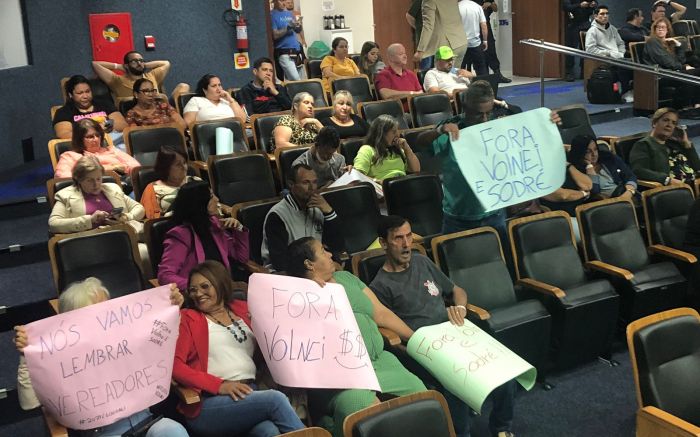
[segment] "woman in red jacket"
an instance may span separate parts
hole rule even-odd
[[[227,270],[221,263],[214,261],[205,261],[190,271],[186,297],[192,309],[183,309],[181,313],[180,330],[176,348],[173,377],[181,385],[192,388],[200,393],[201,402],[192,405],[180,404],[177,409],[185,416],[188,427],[198,435],[207,436],[230,435],[273,436],[299,429],[304,427],[284,394],[274,390],[255,391],[256,366],[253,359],[256,343],[251,328],[246,301],[233,300],[234,285]]]

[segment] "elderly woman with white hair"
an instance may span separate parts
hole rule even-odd
[[[90,277],[84,280],[71,284],[59,297],[59,313],[63,313],[106,301],[110,298],[109,292],[97,278]],[[25,326],[15,326],[15,332],[14,343],[20,354],[20,360],[17,379],[18,397],[21,408],[27,410],[38,408],[41,404],[34,391],[23,351],[29,342]],[[80,435],[90,435],[91,437],[120,436],[135,430],[135,425],[140,425],[154,419],[149,410],[145,409],[104,427],[81,432]],[[182,425],[172,419],[162,418],[151,425],[147,432],[145,437],[187,437],[188,433]],[[171,284],[170,300],[173,305],[182,306],[184,298],[175,285]]]
[[[274,128],[271,146],[269,151],[272,152],[278,147],[291,147],[309,144],[313,144],[319,131],[323,126],[320,121],[314,118],[314,99],[312,95],[306,92],[300,92],[295,95],[292,102],[291,114],[282,116],[277,122]]]

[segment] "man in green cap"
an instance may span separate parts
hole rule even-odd
[[[446,91],[452,98],[454,90],[464,89],[468,87],[470,80],[476,75],[469,70],[454,68],[454,54],[452,49],[447,46],[440,46],[435,53],[435,67],[431,69],[426,73],[423,86],[426,92]]]

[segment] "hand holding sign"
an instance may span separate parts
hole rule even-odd
[[[25,325],[28,345],[23,349],[34,389],[42,405],[61,423],[73,429],[88,429],[108,425],[163,400],[168,395],[176,340],[178,335],[179,309],[170,302],[170,286],[163,286],[92,305]]]
[[[491,211],[544,196],[556,190],[564,183],[565,173],[565,155],[561,138],[554,121],[558,120],[558,116],[545,107],[480,124],[460,130],[458,139],[452,139],[452,146],[459,168],[475,195],[486,211]]]
[[[343,286],[327,282],[323,288],[311,280],[282,276],[256,273],[251,276],[249,283],[248,304],[257,341],[273,377],[277,383],[291,387],[320,388],[365,388],[379,391],[380,388],[359,329]]]

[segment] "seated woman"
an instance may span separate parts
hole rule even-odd
[[[362,46],[360,54],[360,63],[358,66],[360,73],[368,76],[370,83],[374,84],[374,77],[376,73],[384,69],[385,65],[382,61],[380,56],[379,47],[377,43],[371,41],[367,41]]]
[[[196,265],[206,260],[215,260],[221,262],[230,270],[232,261],[246,263],[249,259],[249,248],[248,231],[234,218],[219,218],[218,199],[210,190],[208,183],[201,181],[192,181],[183,185],[179,190],[172,208],[174,220],[177,226],[167,232],[163,244],[163,253],[158,269],[157,276],[159,283],[175,283],[181,289],[186,289],[189,273]]]
[[[158,93],[157,89],[151,81],[144,78],[135,80],[133,87],[133,91],[135,106],[126,113],[126,121],[129,126],[147,126],[165,124],[174,124],[184,131],[187,127],[183,119],[177,111],[168,102],[166,97]]]
[[[688,49],[686,44],[674,38],[672,25],[667,18],[663,17],[653,22],[650,34],[644,45],[643,62],[650,65],[657,65],[662,68],[694,75],[700,75],[700,71],[687,64],[686,53]],[[698,103],[698,93],[693,85],[668,79],[661,78],[660,86],[671,86],[675,89],[674,94],[674,104],[680,107]]]
[[[59,108],[54,115],[53,122],[56,138],[69,139],[73,136],[73,129],[78,121],[88,118],[95,120],[107,133],[118,132],[113,139],[121,138],[121,132],[127,125],[125,119],[112,102],[106,102],[93,100],[92,91],[89,81],[84,76],[74,75],[66,82],[64,87],[67,98],[65,105]]]
[[[72,170],[73,185],[58,191],[55,195],[55,202],[48,222],[50,233],[71,233],[89,230],[104,225],[109,225],[121,223],[130,223],[138,233],[143,227],[138,221],[142,220],[145,214],[144,209],[140,204],[125,194],[119,186],[113,183],[102,183],[104,168],[93,156],[85,156],[78,160]]]
[[[579,172],[587,175],[592,181],[591,194],[598,194],[603,197],[607,198],[619,196],[626,199],[631,199],[637,191],[637,179],[632,170],[626,165],[622,159],[609,151],[599,150],[595,138],[587,135],[578,135],[572,139],[571,148],[568,154],[568,160]]]
[[[312,144],[315,140],[318,133],[323,126],[320,121],[313,117],[314,99],[312,95],[306,92],[299,92],[294,97],[292,103],[291,115],[283,115],[277,122],[272,132],[271,149],[269,152],[273,152],[278,147],[293,147],[308,144]]]
[[[384,350],[384,343],[378,328],[383,327],[393,330],[404,340],[408,340],[413,332],[403,321],[381,303],[370,289],[356,277],[349,272],[337,271],[330,253],[324,249],[322,243],[312,237],[305,237],[290,243],[287,270],[289,275],[313,280],[322,286],[329,282],[341,284],[345,290],[381,388],[382,393],[400,396],[427,390],[420,379],[405,369],[394,355]],[[309,403],[323,408],[324,419],[318,425],[330,429],[335,437],[343,436],[343,422],[346,416],[378,402],[374,391],[359,389],[347,389],[345,390],[309,390]]]
[[[90,277],[82,281],[74,283],[59,295],[59,313],[64,313],[108,300],[110,296],[108,291],[97,278]],[[23,410],[29,410],[42,406],[34,391],[26,361],[23,355],[24,348],[30,343],[24,326],[16,326],[14,342],[20,354],[20,362],[17,377],[18,397],[20,405]],[[79,435],[102,436],[116,436],[127,435],[134,430],[132,426],[154,417],[149,410],[145,409],[104,427],[91,430],[81,431]],[[183,426],[171,419],[161,418],[148,429],[145,437],[187,437],[188,433]],[[173,305],[182,306],[183,298],[179,290],[172,285],[170,298]]]
[[[380,180],[397,176],[404,176],[408,172],[420,172],[420,162],[405,139],[399,136],[397,121],[390,115],[383,114],[374,120],[371,125],[363,146],[359,150],[354,160],[354,168],[373,179]]]
[[[661,108],[656,111],[652,117],[652,129],[649,135],[634,144],[630,152],[629,161],[633,171],[639,179],[656,182],[666,185],[673,184],[692,183],[696,174],[700,169],[700,159],[692,143],[688,140],[687,132],[677,128],[679,116],[677,111],[672,108]]]
[[[132,169],[141,165],[138,161],[128,154],[109,144],[105,139],[105,133],[100,124],[92,119],[86,118],[77,122],[72,133],[71,150],[61,154],[55,169],[55,178],[62,178],[71,177],[73,167],[78,160],[85,156],[91,156],[97,159],[106,171],[114,171],[122,175],[128,175]]]
[[[332,40],[331,47],[331,53],[323,59],[320,66],[322,74],[323,87],[326,93],[331,93],[332,91],[330,83],[332,79],[353,76],[360,74],[358,66],[355,63],[348,55],[348,42],[345,38],[337,37]]]
[[[313,169],[317,178],[317,187],[323,188],[329,185],[339,178],[343,173],[350,170],[353,166],[346,166],[344,156],[338,152],[340,141],[338,133],[333,127],[324,127],[318,134],[315,143],[306,151],[294,160],[291,167],[292,168],[299,164],[303,164],[307,165]]]
[[[304,427],[285,395],[275,390],[257,390],[255,382],[257,368],[253,358],[256,346],[246,302],[242,300],[234,300],[234,285],[226,268],[219,262],[208,260],[194,267],[189,274],[187,293],[188,309],[182,309],[172,377],[180,384],[202,393],[201,402],[191,405],[180,403],[177,410],[185,416],[188,427],[199,436],[245,435],[267,437],[296,430]]]
[[[187,156],[180,150],[170,146],[162,146],[157,155],[154,166],[154,170],[158,178],[155,182],[149,183],[144,190],[140,201],[145,209],[145,214],[147,219],[152,219],[172,215],[171,207],[181,186],[191,181],[200,179],[196,177],[187,175]]]
[[[246,120],[246,112],[231,95],[222,87],[221,80],[217,76],[210,74],[206,74],[198,81],[195,91],[195,96],[190,99],[183,109],[183,116],[187,126],[192,126],[195,122],[237,117],[242,120]]]
[[[333,115],[319,120],[325,126],[330,126],[335,128],[338,132],[341,139],[353,137],[365,137],[368,131],[369,124],[363,119],[353,113],[354,102],[351,94],[348,91],[342,90],[335,93],[333,100]]]

